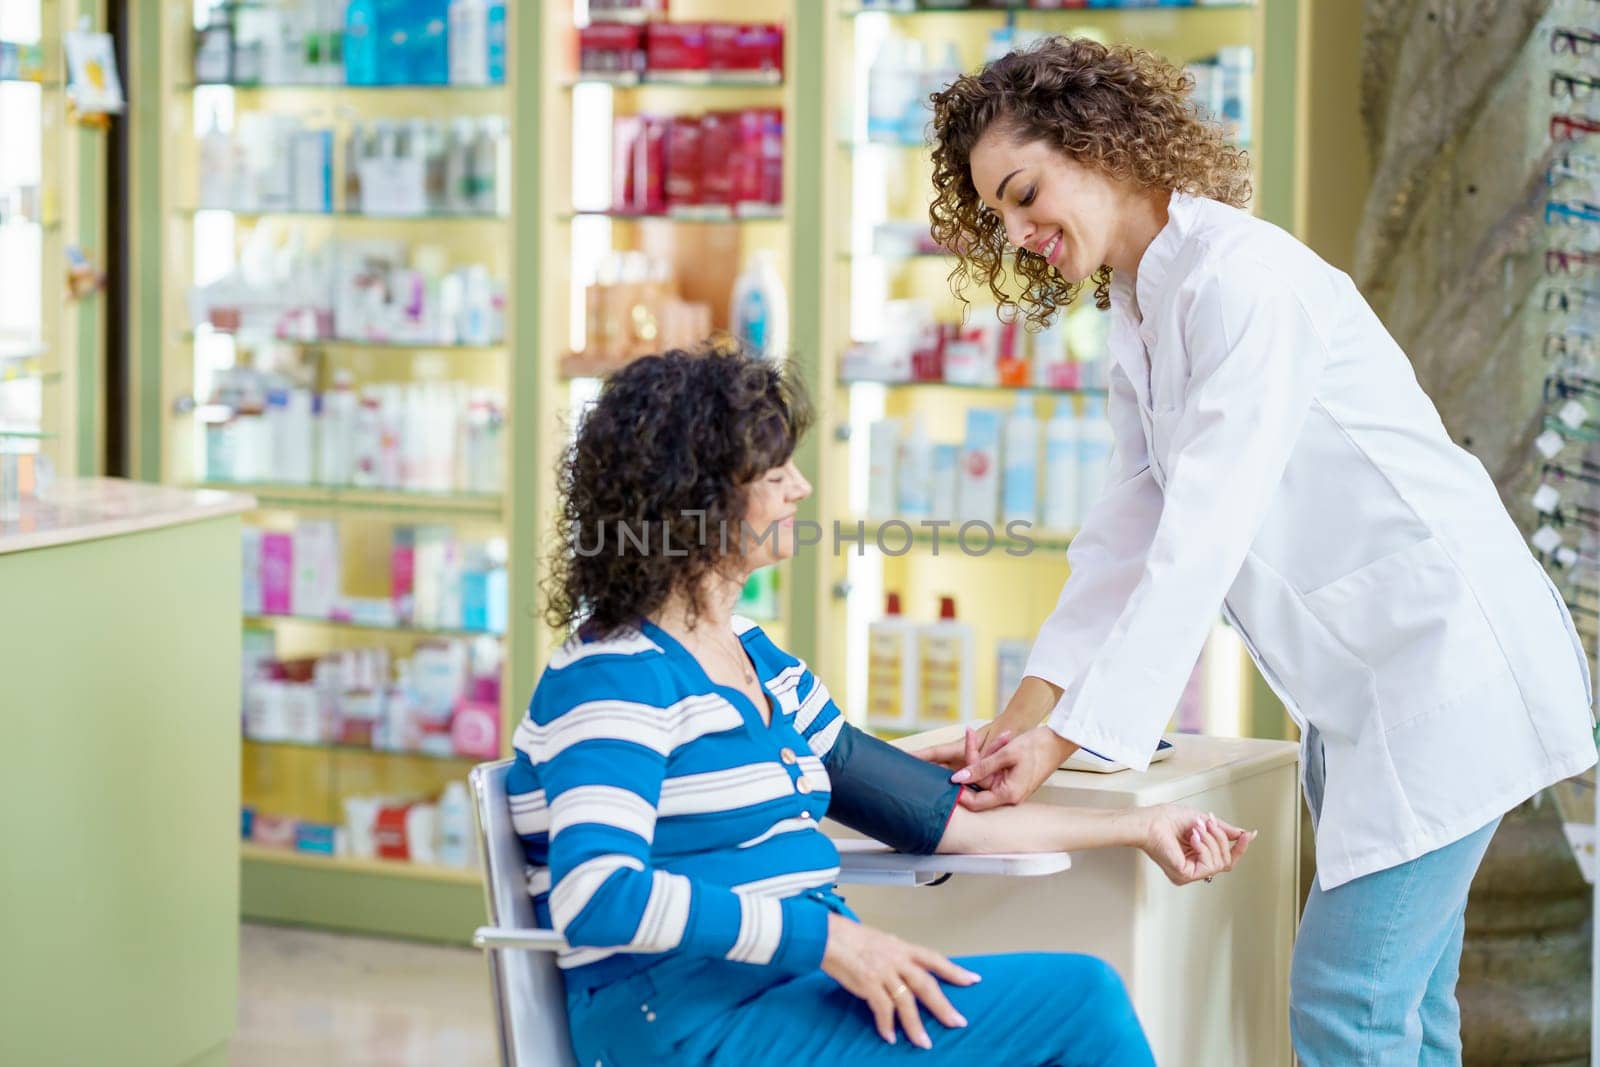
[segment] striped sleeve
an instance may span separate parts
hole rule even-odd
[[[668,760],[678,738],[681,716],[692,713],[681,706],[658,707],[638,701],[638,674],[624,680],[602,666],[578,663],[542,677],[528,718],[519,729],[516,744],[537,766],[548,806],[549,862],[552,884],[549,906],[553,927],[574,946],[646,953],[678,951],[804,973],[819,968],[827,940],[827,909],[802,895],[781,899],[738,891],[651,867],[651,848]]]
[[[799,666],[800,673],[797,686],[798,706],[795,716],[794,727],[805,739],[815,755],[826,760],[834,745],[845,722],[844,716],[833,700],[825,684],[800,661]]]

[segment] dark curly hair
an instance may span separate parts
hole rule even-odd
[[[791,366],[761,359],[736,348],[710,346],[697,350],[676,350],[635,360],[606,379],[597,401],[583,416],[575,439],[566,451],[558,476],[559,501],[555,546],[545,584],[547,622],[560,629],[581,626],[586,636],[604,637],[649,615],[679,589],[688,597],[690,616],[699,615],[701,579],[739,552],[748,483],[790,459],[813,416],[802,381]],[[650,539],[644,549],[621,535],[623,526]]]
[[[1226,143],[1220,128],[1204,119],[1191,98],[1193,78],[1149,51],[1126,46],[1108,46],[1089,39],[1055,36],[990,63],[933,95],[933,179],[936,194],[930,208],[931,235],[961,258],[949,277],[953,293],[965,303],[968,283],[987,286],[1005,314],[1020,311],[1029,322],[1043,327],[1057,309],[1076,300],[1082,282],[1065,278],[1041,256],[1021,248],[1009,249],[1001,218],[985,207],[970,174],[970,153],[991,127],[1026,141],[1045,141],[1076,161],[1143,187],[1186,192],[1243,207],[1250,198],[1249,161],[1244,151]],[[1109,308],[1110,267],[1103,265],[1094,274],[1096,306]],[[1008,259],[1023,291],[1013,297],[1006,278]]]

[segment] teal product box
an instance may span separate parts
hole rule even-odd
[[[332,825],[307,822],[301,822],[296,825],[295,838],[295,850],[302,852],[331,856],[336,852],[336,828]]]

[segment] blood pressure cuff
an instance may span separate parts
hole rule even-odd
[[[832,784],[828,816],[850,828],[891,846],[897,851],[924,855],[934,853],[954,812],[962,787],[949,781],[950,772],[945,768],[919,759],[846,723],[824,761]]]

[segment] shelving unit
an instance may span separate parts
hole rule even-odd
[[[338,531],[342,595],[375,599],[394,596],[389,555],[397,527],[449,526],[460,545],[503,541],[507,563],[507,626],[503,635],[464,625],[385,624],[257,609],[240,620],[247,644],[271,643],[281,663],[363,649],[397,663],[431,644],[462,643],[480,664],[497,659],[499,752],[505,753],[548,643],[535,605],[539,468],[545,456],[544,393],[538,383],[538,308],[517,294],[538,292],[543,28],[532,5],[508,4],[505,84],[388,85],[262,84],[195,79],[193,33],[206,16],[187,0],[163,0],[160,19],[136,25],[129,61],[142,80],[134,155],[135,246],[142,258],[135,300],[141,383],[139,473],[155,481],[231,488],[257,498],[249,524],[278,535],[330,519]],[[233,368],[280,371],[286,381],[325,394],[339,377],[357,391],[377,385],[441,383],[439,396],[494,394],[504,414],[498,433],[500,481],[493,492],[404,488],[389,472],[374,485],[329,484],[319,469],[311,482],[218,477],[219,461],[204,427],[238,421],[249,411],[216,392]],[[242,905],[245,916],[407,936],[462,940],[482,918],[477,861],[461,868],[271,847],[246,839],[241,843]],[[192,287],[213,281],[239,265],[252,237],[309,253],[335,242],[393,241],[405,244],[397,283],[424,285],[435,325],[401,335],[337,329],[343,313],[331,297],[331,314],[281,311],[276,325],[221,329],[195,312]],[[246,733],[243,748],[244,805],[250,817],[348,836],[349,800],[380,797],[388,804],[436,800],[448,782],[462,782],[480,756],[376,747],[333,733],[311,741]],[[356,151],[384,151],[384,136],[434,138],[462,118],[504,139],[469,159],[478,196],[493,174],[498,192],[495,208],[434,205],[440,189],[429,183],[427,208],[355,208],[345,165],[357,123],[369,132]],[[205,193],[202,154],[213,130],[237,140],[244,115],[298,116],[304,129],[331,131],[325,206],[247,201],[252,189],[228,185],[226,201]],[[447,331],[442,274],[474,264],[502,286],[504,332],[481,336]],[[397,432],[417,430],[415,407],[395,415]],[[441,484],[406,475],[403,485]]]
[[[835,361],[850,343],[875,338],[884,300],[917,297],[930,301],[940,322],[961,315],[946,280],[956,260],[942,251],[901,249],[885,255],[875,249],[874,228],[878,222],[926,220],[931,163],[926,143],[889,136],[869,139],[867,78],[880,43],[892,34],[917,40],[930,57],[952,41],[965,70],[977,67],[990,33],[1004,28],[1078,34],[1145,47],[1183,64],[1239,44],[1253,48],[1252,118],[1248,143],[1254,164],[1257,214],[1292,227],[1297,184],[1293,130],[1299,87],[1295,70],[1299,0],[1085,10],[1033,10],[1023,5],[885,12],[842,0],[829,5],[826,118],[815,181],[827,192],[823,258],[827,265],[821,300],[823,353]],[[932,621],[941,595],[955,596],[960,617],[977,630],[975,690],[978,717],[992,715],[997,698],[995,650],[1000,639],[1030,639],[1051,609],[1069,572],[1064,551],[1071,534],[1033,530],[1034,551],[1025,558],[1011,554],[1003,536],[992,551],[973,557],[949,550],[951,526],[934,556],[934,538],[921,530],[905,552],[855,551],[826,556],[817,583],[817,664],[847,708],[866,706],[868,623],[882,615],[887,591],[899,592],[908,618]],[[897,382],[853,381],[828,374],[819,462],[822,523],[839,522],[851,529],[865,510],[868,427],[878,418],[919,419],[937,441],[959,441],[967,412],[975,408],[1010,409],[1021,395],[1032,395],[1041,429],[1054,403],[1105,395],[1103,390],[958,385],[940,381]],[[1212,682],[1220,729],[1280,737],[1279,709],[1252,721],[1249,663],[1236,651],[1222,659],[1238,666],[1236,679]]]
[[[37,47],[44,64],[38,77],[0,79],[0,276],[8,280],[0,288],[0,452],[36,453],[60,476],[95,473],[99,458],[98,382],[102,345],[98,298],[69,301],[66,291],[67,248],[77,244],[97,255],[104,251],[101,210],[105,188],[99,166],[104,134],[69,124],[62,51],[62,32],[98,9],[75,0],[0,0],[0,42]]]
[[[789,349],[811,388],[819,420],[795,457],[818,488],[797,517],[876,538],[899,530],[862,517],[865,427],[876,416],[920,414],[931,427],[959,427],[970,407],[1012,407],[1021,390],[1005,386],[844,381],[841,355],[891,296],[944,294],[951,258],[942,254],[874,255],[862,219],[925,216],[927,154],[921,145],[867,145],[855,111],[874,44],[888,27],[929,40],[957,39],[964,65],[975,65],[988,30],[1007,24],[1093,33],[1146,45],[1183,61],[1238,42],[1256,47],[1254,147],[1260,213],[1287,226],[1295,219],[1296,46],[1301,1],[1084,11],[863,12],[854,0],[674,0],[672,21],[781,22],[785,32],[783,80],[776,84],[642,77],[635,83],[578,71],[574,3],[510,3],[506,86],[195,85],[190,56],[194,9],[184,0],[163,0],[163,18],[136,26],[129,64],[144,91],[129,94],[135,111],[135,331],[140,352],[137,471],[149,480],[210,485],[198,422],[216,366],[249,358],[263,343],[190,320],[188,283],[219,269],[219,247],[231,255],[237,236],[262,227],[309,241],[385,236],[437,245],[450,265],[484,259],[507,286],[505,337],[489,344],[330,338],[277,341],[283,359],[351,373],[358,384],[449,377],[500,390],[506,399],[503,482],[496,493],[434,493],[255,481],[243,487],[259,499],[259,525],[278,532],[310,519],[333,518],[343,532],[346,593],[383,596],[389,531],[396,525],[445,522],[474,537],[504,537],[510,562],[509,627],[500,642],[502,754],[557,636],[543,625],[539,589],[554,498],[555,460],[599,380],[561,370],[565,358],[586,352],[585,288],[610,254],[643,251],[675,267],[684,299],[710,304],[715,326],[726,326],[732,283],[753,250],[774,253],[790,300]],[[509,133],[510,202],[493,213],[391,217],[350,213],[336,196],[327,212],[206,209],[190,176],[213,108],[234,115],[268,108],[346,130],[351,120],[502,115]],[[994,640],[1033,635],[1066,578],[1067,531],[1032,530],[1030,556],[1012,555],[1021,539],[1000,537],[984,558],[964,559],[953,537],[915,530],[905,555],[807,550],[781,568],[775,617],[762,622],[777,642],[809,661],[856,719],[863,719],[864,623],[881,611],[884,588],[902,589],[912,616],[929,617],[935,594],[952,595],[979,633],[976,697],[986,713],[994,690]],[[749,106],[783,109],[783,204],[762,217],[616,211],[610,196],[613,116],[705,113]],[[482,919],[475,873],[245,845],[242,849],[244,912],[251,917],[459,941]],[[429,796],[473,762],[374,750],[344,743],[245,742],[245,795],[260,808],[336,825],[346,796]],[[480,637],[461,628],[374,625],[257,611],[241,621],[250,635],[273,634],[283,658],[376,646],[401,656],[428,640]],[[1104,395],[1094,388],[1031,390],[1041,404]]]

